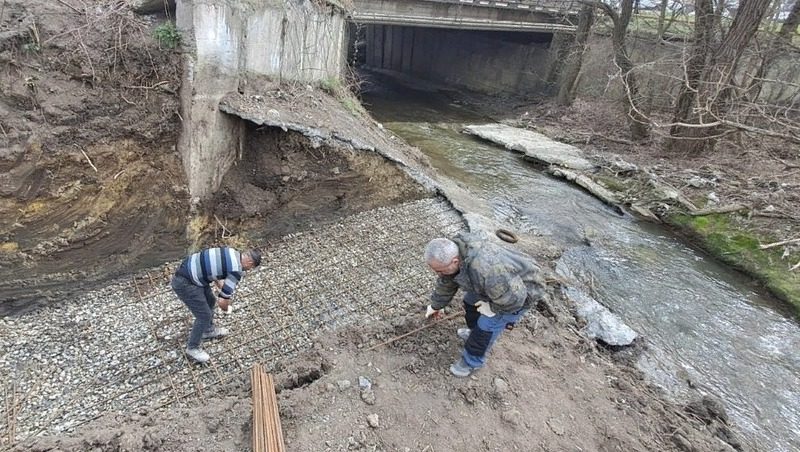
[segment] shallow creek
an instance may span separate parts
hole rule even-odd
[[[488,119],[448,101],[444,96],[385,84],[373,86],[362,98],[373,116],[391,131],[422,150],[440,172],[457,181],[491,205],[495,220],[509,225],[519,232],[548,237],[565,250],[558,264],[566,265],[580,281],[592,287],[594,296],[646,339],[647,348],[637,363],[652,382],[664,388],[674,398],[683,402],[710,393],[723,399],[730,416],[744,442],[756,450],[785,451],[800,450],[800,326],[779,303],[754,289],[747,279],[688,246],[662,228],[619,215],[583,191],[539,171],[519,155],[461,133],[464,125],[488,123]]]

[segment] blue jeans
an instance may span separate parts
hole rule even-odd
[[[471,332],[465,344],[462,356],[469,367],[480,368],[486,364],[486,356],[494,344],[509,324],[515,324],[525,315],[529,308],[523,308],[513,313],[497,313],[491,318],[478,313],[474,305],[480,300],[476,293],[467,293],[464,297],[466,325],[471,328]]]
[[[198,348],[201,343],[203,333],[209,331],[213,330],[213,324],[214,310],[217,300],[210,286],[201,287],[193,284],[190,280],[183,276],[175,275],[171,282],[171,286],[174,291],[180,300],[187,306],[194,316],[195,320],[189,337],[187,347],[190,348]]]

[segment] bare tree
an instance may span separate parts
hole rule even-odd
[[[771,0],[741,0],[735,17],[728,32],[718,46],[712,51],[711,43],[713,26],[715,21],[712,0],[696,0],[694,43],[686,64],[685,78],[676,105],[670,144],[671,149],[693,153],[700,152],[714,145],[717,138],[726,132],[724,117],[729,107],[733,89],[732,81],[742,55],[754,36],[769,6]]]
[[[586,44],[594,18],[594,8],[588,5],[584,5],[579,13],[575,41],[565,63],[557,98],[558,105],[571,105],[574,99],[576,83],[582,66],[582,61],[586,48]]]
[[[686,122],[691,116],[702,74],[709,58],[713,23],[712,21],[713,7],[712,0],[695,0],[695,26],[693,36],[693,44],[684,63],[684,79],[679,92],[675,107],[674,123]],[[689,133],[692,129],[685,129],[673,124],[669,134],[674,137],[682,137]],[[675,147],[675,141],[670,146]]]
[[[679,15],[684,13],[685,7],[680,0],[672,0],[671,4],[669,0],[661,0],[659,7],[659,16],[657,24],[657,35],[658,39],[665,39],[665,35],[676,19]],[[667,11],[670,11],[670,17],[667,19]]]
[[[713,45],[718,46],[721,41],[725,38],[727,30],[724,24],[723,18],[728,11],[729,0],[714,0],[713,4],[714,8],[713,19],[713,27],[712,25],[713,34],[711,34]]]
[[[634,66],[629,56],[626,45],[626,36],[633,9],[633,0],[621,0],[619,13],[607,3],[595,1],[583,1],[582,3],[592,5],[600,9],[609,17],[613,24],[612,40],[614,51],[614,60],[621,73],[625,95],[630,130],[632,139],[641,140],[649,137],[649,119],[644,115],[642,107],[643,100],[640,94],[637,79],[633,70]]]
[[[777,57],[783,52],[789,51],[792,43],[792,38],[797,32],[800,21],[800,0],[796,0],[793,5],[786,18],[783,22],[777,34],[767,40],[766,46],[760,53],[760,63],[756,72],[751,79],[749,88],[749,98],[754,101],[760,96],[764,78]],[[780,11],[780,0],[777,5],[776,9]]]
[[[544,78],[544,82],[548,89],[554,91],[558,85],[568,59],[570,50],[574,42],[574,38],[571,34],[565,33],[554,33],[553,38],[551,41],[549,50],[550,56],[550,63]]]

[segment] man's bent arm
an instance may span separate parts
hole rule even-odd
[[[458,290],[459,286],[452,277],[446,276],[440,276],[437,281],[436,285],[432,294],[431,295],[431,307],[437,310],[441,309],[448,305]]]

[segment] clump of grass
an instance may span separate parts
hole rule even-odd
[[[626,192],[627,188],[624,181],[613,177],[599,175],[594,178],[606,188],[612,191],[617,192]]]
[[[169,49],[173,49],[177,48],[181,41],[181,35],[174,23],[170,21],[168,21],[155,28],[154,33],[155,38],[161,47]]]
[[[710,253],[726,263],[746,272],[762,282],[776,296],[792,304],[800,315],[800,275],[790,271],[786,261],[782,257],[782,248],[761,249],[760,244],[773,242],[777,239],[770,237],[762,237],[743,230],[732,223],[730,215],[715,214],[704,216],[674,215],[668,219],[675,225],[680,227],[699,239],[701,245]]]
[[[355,97],[351,95],[342,99],[341,100],[342,104],[348,111],[354,115],[368,115],[362,104],[358,100],[354,98]]]
[[[344,90],[341,81],[337,78],[332,77],[324,79],[320,82],[320,88],[324,91],[333,96],[338,98],[343,94]]]
[[[342,105],[353,115],[361,115],[366,116],[367,112],[349,88],[344,86],[342,82],[339,78],[326,78],[319,82],[320,89],[339,100]]]

